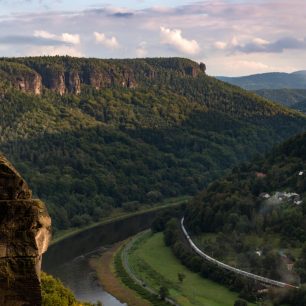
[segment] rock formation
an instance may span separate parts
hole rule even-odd
[[[205,73],[206,71],[206,66],[202,61],[199,66],[200,70]]]
[[[79,75],[77,71],[70,71],[66,73],[65,79],[66,83],[66,87],[69,93],[78,94],[82,93],[81,92],[81,83]]]
[[[40,306],[42,302],[41,299],[40,275],[42,255],[47,249],[51,235],[51,220],[43,202],[36,199],[32,199],[32,194],[26,183],[16,170],[4,157],[0,155],[0,306]]]
[[[65,75],[63,67],[56,65],[51,66],[47,65],[46,67],[43,67],[43,71],[38,71],[41,73],[44,86],[52,91],[62,95],[66,92]]]
[[[196,62],[177,58],[163,59],[151,59],[129,60],[119,61],[96,59],[81,59],[65,57],[43,58],[32,58],[0,60],[0,81],[10,85],[23,92],[37,95],[41,94],[43,88],[61,95],[68,94],[80,94],[82,85],[89,86],[97,90],[101,90],[105,88],[115,87],[134,88],[143,82],[147,82],[160,77],[165,69],[169,72],[185,76],[196,77],[206,72],[206,67],[204,63],[197,64]]]
[[[42,80],[40,75],[36,73],[30,73],[32,74],[28,74],[22,77],[18,77],[13,83],[14,86],[18,89],[23,92],[30,93],[34,93],[35,95],[39,95],[41,94],[42,86]]]
[[[31,93],[36,95],[40,95],[42,90],[42,77],[36,72],[28,67],[24,65],[14,63],[10,63],[0,62],[0,78],[11,84],[15,88],[23,92],[27,93]]]

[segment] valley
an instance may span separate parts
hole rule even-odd
[[[305,130],[306,116],[208,76],[200,64],[182,58],[131,60],[92,60],[64,57],[6,59],[1,61],[1,108],[2,112],[0,149],[11,158],[32,186],[35,194],[46,202],[53,221],[54,241],[44,259],[43,269],[58,276],[81,297],[95,303],[93,296],[101,297],[97,278],[84,277],[83,287],[89,290],[84,296],[72,280],[81,278],[81,274],[71,273],[79,267],[85,267],[80,273],[96,275],[88,264],[92,257],[86,255],[137,233],[153,224],[165,232],[166,247],[161,245],[162,235],[158,234],[158,250],[163,253],[178,237],[167,238],[168,221],[185,213],[188,227],[200,240],[212,234],[221,237],[222,230],[235,230],[238,234],[227,241],[217,238],[225,246],[238,241],[246,251],[251,236],[260,233],[260,226],[265,225],[269,230],[282,231],[276,225],[281,220],[291,218],[285,229],[295,241],[283,249],[283,240],[274,252],[284,250],[296,256],[296,261],[301,255],[302,245],[297,239],[302,233],[294,229],[301,218],[300,210],[284,204],[283,215],[275,208],[269,209],[263,220],[255,215],[251,205],[258,208],[260,195],[278,191],[296,192],[303,198],[303,181],[292,179],[280,180],[292,170],[303,171],[303,167],[292,157],[286,164],[270,165],[257,163],[250,165],[249,161],[256,155],[262,156],[278,143]],[[156,262],[154,272],[148,268],[153,288],[157,289],[154,274],[169,274],[175,297],[181,293],[183,300],[193,300],[185,303],[214,303],[222,306],[223,294],[218,301],[212,302],[215,290],[231,296],[231,304],[241,297],[253,303],[255,297],[252,285],[239,280],[229,286],[220,271],[211,270],[199,284],[212,292],[195,302],[188,286],[179,293],[171,271],[158,271]],[[234,213],[220,212],[215,216],[209,212],[207,218],[199,200],[203,194],[209,193],[207,201],[221,205],[225,197],[228,208],[235,204]],[[182,259],[185,252],[178,243],[172,256],[178,256],[183,264],[191,254]],[[199,271],[188,261],[187,267],[199,274],[190,274],[190,279],[200,280]],[[237,263],[233,249],[228,248],[226,261]],[[203,246],[218,251],[217,239]],[[252,265],[249,271],[262,272],[262,264]],[[101,293],[103,301],[113,301],[118,302],[106,293]],[[171,208],[172,213],[158,214],[161,209]],[[174,213],[181,204],[186,211]],[[281,218],[269,223],[269,217]],[[272,265],[267,273],[276,273]],[[260,251],[265,247],[259,243],[257,247]],[[199,268],[199,259],[192,260]],[[172,260],[167,249],[170,268]],[[75,265],[64,265],[71,260]],[[98,250],[93,256],[101,256]],[[279,255],[273,254],[273,260]],[[76,275],[67,279],[67,275]]]
[[[0,0],[0,306],[306,306],[306,0],[247,0],[134,0],[130,1],[84,0]]]
[[[139,209],[143,203],[148,204],[170,197],[196,194],[215,179],[222,176],[232,167],[268,150],[275,144],[303,130],[306,120],[304,116],[239,89],[216,80],[206,75],[198,63],[183,58],[172,58],[125,60],[82,59],[66,57],[4,59],[0,61],[3,71],[0,81],[3,85],[0,90],[2,102],[0,106],[2,116],[0,148],[14,163],[33,187],[33,192],[47,202],[48,208],[53,220],[53,228],[55,232],[96,222],[109,214],[115,207],[124,207],[128,210]],[[41,92],[26,91],[16,83],[16,75],[25,82],[29,78],[29,71],[41,80]],[[68,87],[61,91],[64,80],[73,73],[80,78],[80,92],[70,92]],[[124,78],[133,78],[134,86],[127,86]],[[86,77],[89,68],[93,69],[91,78]],[[53,86],[46,81],[52,74]]]

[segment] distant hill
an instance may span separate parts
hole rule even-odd
[[[284,88],[286,89],[264,89],[253,91],[257,94],[265,98],[275,102],[278,103],[297,109],[295,106],[300,103],[303,103],[306,99],[306,90],[304,89],[288,89]]]
[[[292,109],[294,109],[298,111],[306,113],[306,98],[304,101],[300,102],[297,103],[292,106]]]
[[[253,91],[263,89],[306,89],[306,70],[304,71],[299,71],[291,73],[276,73],[278,72],[271,73],[267,73],[238,77],[226,77],[220,76],[216,78],[228,83],[241,87],[245,89]]]
[[[8,156],[31,185],[35,194],[46,202],[53,221],[54,230],[87,225],[109,214],[114,207],[121,207],[126,210],[134,210],[144,203],[152,205],[166,198],[189,194],[195,194],[235,165],[269,149],[274,145],[293,135],[306,129],[306,118],[299,113],[277,105],[239,88],[219,81],[205,74],[205,65],[181,58],[153,58],[129,60],[109,60],[61,57],[10,58],[0,59],[0,150]]]

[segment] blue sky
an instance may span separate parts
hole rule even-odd
[[[272,71],[292,71],[306,69],[306,0],[206,0],[202,1],[168,0],[161,1],[157,0],[108,1],[88,0],[0,0],[0,56],[57,55],[55,54],[87,57],[112,58],[127,58],[161,56],[179,56],[205,62],[210,75],[242,75]]]
[[[89,8],[105,6],[114,6],[125,7],[133,9],[141,9],[148,8],[154,6],[159,6],[166,5],[170,7],[174,7],[180,5],[193,2],[195,1],[177,0],[168,0],[164,1],[148,0],[131,0],[127,1],[121,0],[108,1],[88,0],[56,0],[52,1],[48,0],[0,0],[0,4],[1,12],[7,14],[13,14],[17,12],[37,12],[55,10],[83,10]]]

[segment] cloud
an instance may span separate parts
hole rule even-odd
[[[270,69],[269,65],[267,65],[261,62],[245,60],[238,60],[229,64],[232,68],[237,67],[249,70],[250,71],[263,71],[268,69],[269,67]]]
[[[34,37],[36,37],[46,39],[50,39],[65,43],[71,44],[75,45],[80,44],[80,35],[78,34],[62,33],[61,35],[57,35],[46,31],[40,30],[35,30],[34,33]]]
[[[114,36],[108,38],[104,33],[95,32],[93,33],[95,38],[96,43],[102,44],[103,45],[108,48],[113,49],[119,48],[120,45],[119,44],[116,37]]]
[[[247,54],[254,53],[281,53],[287,50],[299,50],[306,49],[306,39],[299,39],[292,37],[286,37],[278,39],[273,42],[257,37],[254,38],[245,43],[241,43],[235,35],[229,42],[219,41],[215,42],[213,45],[214,48],[220,50],[226,50],[232,53],[239,52]]]
[[[245,44],[237,44],[239,45],[232,47],[233,51],[237,51],[245,53],[282,53],[283,51],[291,49],[291,50],[306,49],[306,38],[304,39],[299,39],[292,37],[285,37],[277,40],[273,42],[270,42],[266,40],[260,39],[257,38],[252,40],[252,41]]]
[[[121,58],[132,57],[187,56],[194,60],[207,62],[209,74],[238,74],[273,69],[291,67],[305,70],[306,56],[303,39],[306,35],[306,0],[259,0],[218,0],[214,1],[202,0],[163,1],[155,1],[137,0],[129,2],[119,1],[107,2],[90,0],[72,7],[63,2],[59,5],[50,0],[7,0],[8,5],[2,5],[0,20],[0,28],[5,30],[0,33],[0,56],[16,56],[29,55],[29,50],[44,52],[51,54],[62,53],[76,54],[81,51],[88,57]],[[235,61],[234,67],[225,64]],[[138,1],[144,1],[144,4],[137,6]],[[16,6],[15,1],[25,4]],[[237,64],[237,59],[245,61]],[[43,5],[38,5],[39,1],[43,1]],[[36,37],[32,34],[37,30]],[[94,36],[95,31],[100,35]]]
[[[61,35],[62,40],[65,42],[69,42],[73,44],[79,44],[80,42],[80,36],[78,34],[74,34],[64,33]]]
[[[114,13],[110,16],[121,18],[128,18],[134,16],[134,13],[128,12],[118,12]]]
[[[214,43],[214,47],[217,49],[222,50],[226,49],[227,45],[227,44],[226,42],[218,41]]]
[[[39,56],[44,55],[67,55],[80,57],[85,55],[75,47],[80,45],[80,36],[77,34],[61,33],[63,34],[57,35],[46,31],[40,30],[35,30],[33,36],[26,36],[16,35],[0,37],[0,45],[6,45],[10,46],[19,45],[24,45],[23,53],[19,54],[19,47],[15,52],[19,55],[35,55]]]
[[[144,41],[142,41],[138,46],[136,49],[136,53],[137,57],[142,58],[146,57],[146,56],[148,53],[147,47],[147,43]]]
[[[182,52],[188,54],[192,55],[196,54],[200,52],[200,48],[199,45],[196,40],[189,40],[183,37],[182,35],[182,31],[179,29],[173,29],[162,27],[160,27],[160,31],[161,43],[169,45]]]

